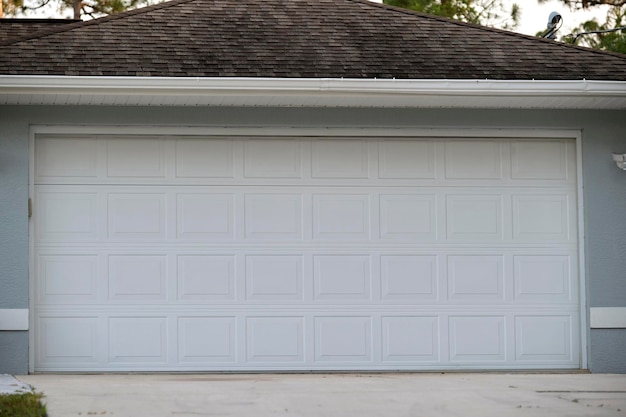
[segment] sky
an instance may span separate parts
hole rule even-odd
[[[548,29],[546,27],[549,15],[553,11],[558,12],[563,18],[563,25],[559,32],[561,36],[571,33],[572,29],[581,23],[596,16],[601,23],[606,15],[606,7],[597,7],[590,11],[571,10],[560,2],[555,0],[540,4],[535,0],[506,0],[509,4],[515,2],[520,6],[522,12],[520,24],[514,31],[530,35],[534,35],[539,31]]]
[[[520,25],[513,31],[530,35],[534,35],[538,32],[547,30],[546,26],[549,16],[552,11],[556,11],[562,15],[563,19],[563,25],[557,35],[561,36],[571,33],[572,29],[581,23],[596,16],[601,23],[606,15],[606,7],[596,7],[591,11],[570,10],[557,0],[551,0],[545,3],[540,4],[535,0],[503,0],[509,5],[515,2],[521,7],[521,13]],[[61,15],[54,12],[52,8],[46,8],[32,17],[71,17],[71,12],[67,11]],[[382,3],[382,0],[370,0],[375,2]]]
[[[513,31],[534,36],[537,32],[547,30],[547,23],[550,13],[554,11],[558,12],[563,18],[563,25],[558,34],[562,36],[571,33],[571,30],[583,22],[589,20],[595,16],[602,23],[607,11],[606,7],[596,7],[590,11],[570,10],[558,0],[551,0],[540,5],[537,0],[505,0],[505,3],[509,5],[516,2],[520,7],[522,12],[519,26]],[[382,3],[382,0],[370,0],[375,2]]]

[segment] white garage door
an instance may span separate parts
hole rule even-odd
[[[34,365],[35,371],[380,370],[580,368],[579,286],[577,260],[575,141],[555,139],[373,138],[277,138],[150,136],[48,136],[37,137],[35,147],[34,241],[35,334]]]

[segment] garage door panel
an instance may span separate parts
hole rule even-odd
[[[432,242],[437,240],[437,196],[434,194],[426,195],[404,194],[379,194],[380,208],[380,238],[383,240],[406,241],[425,241]]]
[[[41,241],[47,240],[74,241],[97,240],[100,234],[98,224],[98,194],[91,192],[55,192],[39,192],[36,196],[38,207],[36,214],[38,220],[37,229],[37,239]]]
[[[113,301],[125,300],[129,303],[135,303],[159,301],[165,301],[167,297],[166,275],[167,275],[166,267],[167,261],[165,256],[153,255],[148,256],[142,255],[113,255],[108,258],[109,263],[108,274],[108,285],[109,299]]]
[[[438,292],[439,270],[437,263],[437,256],[425,255],[382,255],[380,259],[381,301],[401,302],[421,302],[430,303],[436,301],[438,297]]]
[[[313,257],[314,271],[314,299],[322,301],[325,300],[371,300],[372,279],[371,274],[371,260],[369,256],[349,255],[336,255],[328,256],[320,255]]]
[[[571,316],[517,316],[515,320],[516,342],[516,359],[524,361],[572,361],[573,345],[572,334],[573,332]]]
[[[157,137],[147,138],[130,138],[116,138],[107,140],[106,165],[106,172],[108,177],[124,177],[133,178],[137,177],[142,178],[150,177],[155,178],[165,178],[167,173],[166,168],[166,139]]]
[[[235,198],[234,194],[196,193],[176,193],[176,239],[193,240],[226,241],[235,239],[235,215],[234,210]]]
[[[245,178],[262,178],[266,179],[279,178],[292,178],[299,179],[303,177],[303,161],[302,142],[298,140],[270,140],[255,139],[244,141],[244,174]]]
[[[167,215],[166,208],[166,201],[167,197],[165,193],[110,193],[108,196],[108,237],[114,239],[164,239],[166,236],[166,227],[165,227]]]
[[[246,256],[246,299],[252,301],[256,300],[275,301],[295,301],[304,299],[303,290],[303,261],[302,256],[292,255],[275,256],[261,255],[254,255],[250,256]]]
[[[236,345],[237,329],[237,322],[235,316],[225,317],[221,316],[205,317],[192,316],[188,317],[179,317],[177,322],[178,330],[178,362],[182,365],[189,364],[196,365],[200,363],[209,366],[219,364],[235,364],[237,357]]]
[[[167,317],[162,316],[152,317],[117,316],[109,318],[109,341],[108,350],[110,363],[144,363],[155,365],[167,363]]]
[[[248,362],[254,363],[258,362],[281,363],[288,363],[292,364],[297,363],[304,364],[305,360],[304,339],[304,317],[282,317],[248,317],[246,321],[247,337],[246,353]]]
[[[366,178],[370,178],[370,149],[366,140],[314,140],[312,143],[312,178],[341,179],[352,178],[350,179]]]
[[[379,177],[386,179],[435,179],[435,166],[436,162],[435,153],[435,141],[431,140],[427,141],[423,140],[383,140],[379,142]]]
[[[566,242],[572,239],[575,232],[573,221],[574,217],[570,206],[569,196],[565,194],[558,195],[513,195],[513,232],[515,240],[526,241],[562,241]]]
[[[450,357],[451,362],[504,362],[506,358],[505,323],[505,316],[479,316],[465,315],[463,316],[449,316],[449,323]]]
[[[184,180],[192,178],[206,179],[223,178],[235,178],[234,165],[234,139],[225,139],[199,140],[196,138],[176,138],[174,151],[175,153],[175,178]]]
[[[556,140],[548,141],[530,141],[515,141],[511,143],[512,177],[514,179],[553,180],[566,180],[571,178],[573,168],[575,167],[575,162],[571,158],[567,148],[569,142]]]
[[[461,179],[466,180],[470,179],[487,180],[499,180],[503,178],[502,159],[502,146],[500,142],[491,140],[483,141],[452,140],[445,142],[445,179]]]
[[[98,255],[44,255],[38,257],[37,262],[38,279],[36,297],[38,303],[63,305],[70,304],[81,304],[86,305],[94,303],[98,297],[99,284],[98,273]]]
[[[54,137],[36,139],[35,214],[35,371],[301,370],[480,369],[578,368],[580,361],[579,303],[577,258],[575,158],[573,141],[525,139],[349,138],[334,139],[288,138],[125,137],[95,136],[88,138]],[[76,346],[63,352],[61,346],[68,341]],[[71,143],[81,144],[73,156]],[[145,145],[145,157],[138,152]]]
[[[201,302],[221,300],[226,301],[234,301],[236,296],[235,292],[236,274],[235,276],[236,264],[234,256],[209,255],[177,255],[177,296],[179,301],[190,302]]]
[[[83,367],[98,366],[101,362],[101,357],[99,345],[102,339],[100,322],[98,316],[52,316],[42,315],[37,318],[36,325],[37,336],[41,343],[41,347],[38,351],[37,357],[38,363],[52,367],[56,366]]]
[[[548,255],[534,256],[514,256],[514,277],[515,299],[519,301],[555,304],[577,302],[577,285],[573,271],[573,261],[570,255]]]
[[[80,138],[80,141],[73,138],[53,137],[55,138],[36,139],[35,148],[36,153],[35,158],[36,162],[35,173],[38,182],[41,182],[58,177],[64,178],[66,182],[69,177],[74,178],[91,178],[92,180],[98,176],[98,143],[96,138]]]
[[[386,316],[382,315],[382,348],[383,362],[393,363],[394,362],[406,363],[417,362],[429,362],[436,363],[440,361],[440,352],[439,317],[435,316]]]
[[[495,242],[504,240],[504,234],[502,222],[503,202],[503,197],[500,195],[466,195],[446,195],[447,217],[446,227],[448,240],[484,241]]]
[[[245,194],[245,217],[244,226],[246,239],[275,240],[301,240],[303,235],[302,205],[302,194]]]
[[[505,281],[504,272],[504,261],[503,256],[495,255],[490,256],[480,255],[459,255],[455,256],[449,256],[447,260],[448,264],[447,272],[448,280],[448,299],[454,303],[486,303],[490,304],[503,302]]]
[[[323,316],[315,318],[315,360],[318,362],[372,362],[372,317]]]

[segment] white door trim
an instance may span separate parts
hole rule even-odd
[[[33,199],[33,206],[37,206],[34,200],[35,156],[35,136],[42,134],[77,134],[94,135],[98,134],[135,135],[182,135],[268,137],[292,137],[296,136],[309,137],[402,137],[457,138],[548,139],[574,139],[576,143],[577,187],[579,291],[580,309],[580,341],[581,369],[587,369],[590,331],[588,327],[587,313],[585,254],[584,210],[582,162],[582,131],[575,129],[492,128],[485,127],[449,128],[427,127],[423,128],[405,127],[394,128],[375,126],[343,127],[324,128],[316,127],[295,127],[291,126],[273,127],[262,126],[250,127],[196,126],[115,126],[95,125],[85,126],[63,125],[34,125],[30,127],[29,150],[29,198]],[[30,296],[29,307],[31,311],[35,312],[35,270],[34,247],[35,243],[33,222],[29,220],[29,292]],[[38,330],[35,326],[35,314],[29,314],[29,372],[34,372],[35,360],[35,335]]]

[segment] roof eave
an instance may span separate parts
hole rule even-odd
[[[0,75],[0,105],[115,105],[138,106],[244,106],[287,107],[347,107],[472,108],[551,109],[626,109],[626,81],[568,80],[440,80],[305,78],[250,78],[228,77],[221,78],[165,77],[113,77]]]

